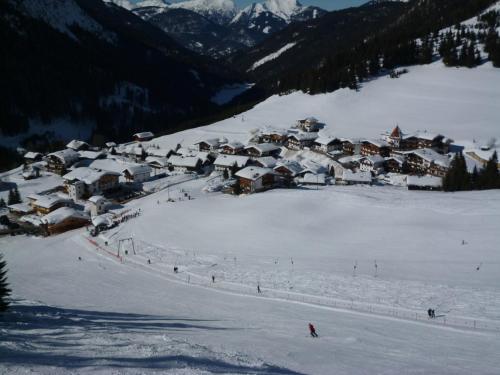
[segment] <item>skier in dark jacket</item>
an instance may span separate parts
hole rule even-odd
[[[311,323],[308,324],[308,325],[310,332],[311,336],[314,337],[318,337],[317,332],[316,334],[316,330],[313,324]]]

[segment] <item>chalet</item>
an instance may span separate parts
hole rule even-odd
[[[384,167],[385,160],[382,156],[378,155],[372,155],[364,157],[363,158],[359,160],[360,168],[361,171],[373,172],[377,173],[381,171],[383,171]]]
[[[72,200],[67,198],[61,197],[57,195],[43,195],[33,194],[27,197],[31,201],[30,203],[34,211],[40,215],[45,215],[58,209],[62,207],[68,207],[73,204]]]
[[[128,164],[122,171],[122,173],[125,178],[127,182],[136,182],[138,183],[146,181],[150,178],[151,174],[151,168],[149,165],[139,164]]]
[[[29,180],[34,179],[40,177],[40,167],[36,165],[29,165],[29,167],[23,169],[22,176],[25,180]]]
[[[145,161],[153,170],[155,175],[160,171],[166,169],[168,166],[168,160],[167,158],[151,156],[147,156]]]
[[[108,207],[109,203],[104,197],[99,195],[91,196],[88,200],[88,207],[92,217],[97,216],[102,214],[106,212]]]
[[[248,156],[255,157],[274,156],[279,154],[281,150],[281,146],[270,143],[263,143],[261,144],[250,145],[244,148]]]
[[[500,149],[495,148],[483,147],[481,149],[477,149],[465,152],[466,159],[467,161],[467,157],[477,162],[481,167],[485,167],[486,165],[493,155],[495,151],[499,154],[500,154]],[[500,162],[498,162],[497,166],[499,170],[500,168]],[[478,166],[477,170],[481,169]]]
[[[302,177],[297,178],[297,183],[303,185],[316,185],[321,186],[326,185],[326,177],[324,173],[318,174],[307,173]]]
[[[176,153],[176,151],[171,149],[166,149],[151,147],[149,147],[146,151],[146,155],[149,156],[168,159],[168,158]]]
[[[223,172],[224,170],[228,170],[229,174],[235,173],[237,171],[249,165],[250,159],[248,156],[236,155],[219,155],[214,162],[214,167],[216,171]]]
[[[360,154],[361,148],[361,140],[357,139],[341,139],[342,151],[347,155],[356,155]]]
[[[245,146],[240,142],[234,141],[222,145],[221,148],[221,153],[225,154],[234,155],[240,154],[243,153]]]
[[[277,159],[271,156],[264,156],[266,157],[261,157],[254,160],[254,165],[264,168],[273,168],[275,167],[277,163]]]
[[[367,184],[371,185],[372,181],[372,176],[370,172],[361,171],[359,172],[355,172],[346,169],[343,174],[342,179],[341,181],[345,184],[349,185],[360,184]]]
[[[266,129],[261,132],[260,139],[261,143],[273,143],[282,145],[286,143],[288,136],[288,131],[286,130],[274,129]]]
[[[238,177],[238,182],[240,186],[242,192],[247,193],[253,193],[270,189],[275,186],[275,175],[272,169],[250,166],[236,172],[235,176]]]
[[[390,149],[389,145],[386,141],[380,140],[366,140],[361,142],[361,146],[360,153],[364,156],[375,155],[379,155],[387,158],[390,154]]]
[[[90,223],[89,217],[81,211],[76,211],[75,209],[67,207],[62,207],[42,217],[41,220],[42,224],[50,235],[66,232],[66,231],[82,227]]]
[[[317,133],[299,133],[295,134],[289,135],[286,146],[288,149],[295,150],[300,150],[305,148],[306,147],[310,147],[312,146],[314,142],[318,137]]]
[[[427,175],[423,176],[409,175],[407,178],[407,184],[408,190],[442,190],[442,178],[434,176]]]
[[[324,166],[312,160],[305,160],[301,162],[302,169],[298,174],[298,176],[303,177],[306,173],[316,174],[314,175],[324,173],[328,171]]]
[[[68,194],[73,200],[89,197],[95,193],[100,193],[115,189],[119,186],[119,173],[107,171],[98,170],[86,167],[80,167],[75,169],[63,176]]]
[[[42,160],[42,154],[37,152],[28,152],[24,154],[24,158],[25,164],[32,164],[36,162],[38,162]]]
[[[315,151],[327,154],[328,153],[335,150],[339,150],[342,146],[341,142],[338,138],[318,137],[313,143],[311,148]]]
[[[78,151],[79,157],[80,159],[85,160],[93,160],[102,159],[106,157],[106,153],[102,151],[92,151],[86,150],[84,151]]]
[[[122,154],[120,155],[125,156],[137,162],[141,162],[145,159],[147,155],[145,150],[142,146],[141,144],[134,143],[126,146],[125,148],[117,150],[117,153]]]
[[[279,176],[284,177],[290,179],[292,179],[299,175],[299,174],[303,169],[303,168],[298,162],[294,161],[285,161],[283,162],[278,162],[278,164],[274,168],[274,172]]]
[[[450,144],[453,142],[451,139],[447,138],[442,135],[425,131],[418,131],[414,133],[408,134],[403,133],[397,125],[391,132],[386,133],[386,141],[392,149],[405,150],[422,149],[427,148],[432,149],[440,153],[448,153]]]
[[[88,150],[90,147],[91,146],[87,143],[83,141],[79,140],[71,140],[66,146],[66,148],[71,149],[75,151],[79,151]]]
[[[404,156],[402,156],[394,155],[387,158],[385,158],[384,168],[385,168],[387,172],[398,173],[404,173],[406,169],[406,162]]]
[[[67,169],[79,160],[79,154],[72,149],[68,148],[63,150],[62,150],[51,153],[47,155],[47,170],[57,174],[61,175],[65,174]]]
[[[219,139],[217,138],[212,138],[214,139],[209,139],[201,140],[195,143],[194,145],[198,147],[198,151],[203,151],[208,152],[213,151],[217,151],[220,145],[221,144]]]
[[[417,174],[428,174],[439,177],[444,177],[450,165],[450,159],[446,155],[442,155],[431,149],[426,148],[424,149],[419,149],[407,152],[406,155],[407,159],[406,159],[409,172]]]
[[[34,212],[34,211],[33,207],[29,204],[23,203],[19,203],[15,204],[9,205],[7,207],[10,213],[15,215],[18,216],[23,216]]]
[[[312,117],[308,117],[308,118],[302,120],[298,120],[296,127],[301,130],[305,132],[317,132],[321,129],[321,125],[316,118]]]
[[[144,131],[146,132],[140,132],[133,135],[133,139],[136,141],[140,142],[144,142],[149,141],[154,138],[154,134],[153,133],[149,131]]]
[[[172,155],[168,160],[168,164],[169,168],[175,171],[187,173],[188,172],[194,172],[199,173],[202,169],[202,161],[199,157],[195,156],[185,156]]]

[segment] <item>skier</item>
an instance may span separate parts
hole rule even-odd
[[[147,262],[149,264],[151,264],[151,262],[149,258]]]
[[[215,275],[212,275],[212,282],[215,283]]]
[[[308,325],[311,336],[317,338],[318,336],[316,332],[316,330],[313,324],[311,323],[308,324]]]
[[[176,265],[174,268],[174,273],[178,273],[178,268]]]
[[[258,283],[257,287],[257,291],[259,295],[261,292],[260,286]]]
[[[433,308],[431,311],[432,316],[430,317],[435,318],[435,311]]]
[[[428,308],[430,309],[427,310],[429,318],[432,318],[432,309]]]

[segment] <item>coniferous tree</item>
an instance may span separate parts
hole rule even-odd
[[[15,204],[19,203],[23,202],[22,201],[17,185],[14,189],[14,196]]]
[[[11,291],[8,287],[7,279],[6,275],[7,271],[6,267],[6,263],[3,259],[3,257],[0,253],[0,312],[6,311],[9,305],[8,297],[10,296]]]
[[[224,169],[223,173],[223,177],[226,181],[229,177],[229,174],[228,169]]]
[[[0,198],[0,208],[4,208],[6,207],[6,203],[4,199],[2,198]]]
[[[448,171],[443,179],[443,191],[457,191],[470,190],[471,184],[471,179],[469,174],[467,170],[466,162],[464,156],[460,153],[455,156],[450,164]]]
[[[13,190],[11,189],[10,188],[8,195],[8,199],[7,203],[8,205],[15,204],[15,194]]]
[[[479,176],[479,181],[480,189],[493,189],[500,188],[500,175],[498,169],[498,158],[496,150],[488,161],[485,167],[482,171]]]

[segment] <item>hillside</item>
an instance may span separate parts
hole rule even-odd
[[[163,32],[123,8],[96,0],[87,1],[69,0],[58,2],[24,0],[20,2],[1,2],[0,30],[2,37],[2,53],[1,72],[3,88],[0,101],[1,131],[3,137],[25,132],[31,127],[41,133],[46,124],[48,130],[60,129],[55,123],[63,123],[66,129],[78,124],[82,134],[93,134],[96,142],[112,138],[117,139],[128,136],[138,129],[164,130],[176,122],[215,111],[219,108],[211,102],[211,97],[223,86],[239,80],[238,76],[210,60],[196,55],[180,46]]]

